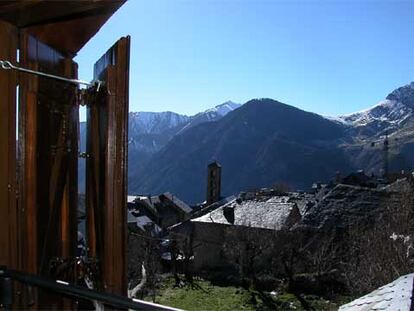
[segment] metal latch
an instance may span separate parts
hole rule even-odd
[[[14,65],[9,61],[0,60],[0,67],[5,70],[14,70],[27,73],[45,77],[70,83],[78,85],[84,85],[88,87],[92,87],[96,85],[97,83],[97,90],[98,92],[101,84],[101,82],[99,81],[95,81],[89,82],[81,80],[76,79],[72,79],[64,77],[46,73],[17,66]]]

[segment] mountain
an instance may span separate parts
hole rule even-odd
[[[242,105],[229,101],[192,116],[188,116],[169,111],[165,112],[129,112],[129,131],[128,148],[129,174],[133,176],[141,174],[143,168],[148,160],[157,152],[161,149],[178,133],[182,133],[196,125],[206,122],[217,121],[228,113]],[[85,174],[85,160],[79,159],[79,178],[81,192],[84,188]],[[81,148],[82,153],[86,151],[86,122],[81,122],[80,126]]]
[[[191,131],[186,131],[173,137],[171,141],[148,161],[141,175],[130,176],[129,193],[156,193],[169,191],[189,202],[193,203],[204,200],[206,180],[206,165],[213,160],[219,161],[223,168],[223,194],[232,194],[244,189],[268,186],[278,182],[285,182],[296,188],[306,188],[313,181],[332,177],[337,170],[349,170],[348,160],[339,146],[347,137],[344,126],[313,113],[306,112],[270,99],[256,99],[248,102],[239,108],[230,112],[217,121],[202,123],[193,127]]]
[[[338,170],[344,174],[357,169],[363,169],[370,174],[380,174],[386,157],[391,171],[411,170],[414,166],[414,82],[393,91],[382,101],[370,109],[355,113],[332,118],[324,117],[292,107],[270,99],[260,99],[252,100],[218,120],[205,123],[197,123],[195,117],[162,148],[151,157],[140,174],[130,174],[130,181],[129,185],[131,193],[156,193],[169,191],[192,203],[205,200],[206,166],[210,161],[216,160],[223,165],[223,194],[228,195],[250,188],[269,186],[276,182],[284,182],[296,189],[307,189],[314,181],[331,179]],[[384,138],[388,136],[389,146],[388,154],[384,153]],[[184,131],[192,123],[192,131]]]
[[[240,107],[242,105],[231,101],[227,101],[227,102],[209,109],[203,112],[198,113],[190,118],[189,122],[181,129],[176,133],[179,134],[192,127],[197,125],[201,123],[208,122],[217,121],[228,113]]]
[[[173,112],[131,112],[129,115],[129,151],[134,159],[133,153],[136,152],[145,159],[165,146],[176,134],[181,133],[194,126],[201,123],[215,121],[226,115],[229,112],[241,106],[241,105],[229,101],[192,116],[181,115]]]
[[[129,152],[136,152],[150,155],[161,149],[181,128],[188,124],[190,117],[172,112],[131,112],[129,115],[129,138],[128,142],[129,146]]]
[[[387,133],[390,134],[412,125],[414,102],[414,82],[399,88],[390,93],[385,99],[370,109],[348,115],[340,116],[338,119],[343,121],[346,125],[350,126],[353,135],[357,137],[364,138],[381,137]]]
[[[212,122],[218,120],[233,110],[242,105],[229,101],[215,107],[199,113],[193,116],[180,115],[172,112],[146,112],[130,113],[129,122],[129,154],[128,158],[129,162],[129,175],[128,179],[130,184],[134,182],[136,176],[140,176],[143,172],[147,163],[152,157],[157,152],[169,143],[173,137],[184,132],[197,125],[206,122]]]
[[[389,150],[387,157],[391,171],[411,170],[414,166],[414,82],[393,91],[374,107],[357,113],[335,117],[324,117],[269,99],[258,99],[252,100],[243,105],[227,102],[192,116],[179,115],[173,112],[152,113],[148,112],[130,113],[129,150],[129,194],[158,193],[168,191],[191,203],[204,201],[206,188],[206,168],[209,162],[216,160],[222,164],[223,179],[222,184],[224,195],[230,195],[246,189],[268,186],[282,181],[295,189],[306,190],[314,181],[328,181],[338,170],[343,174],[362,168],[369,174],[380,174],[385,159],[384,140],[388,136]]]
[[[143,133],[147,134],[154,133],[162,133],[166,129],[170,129],[181,125],[189,121],[190,117],[172,112],[168,111],[169,112],[132,112],[129,114],[130,122],[130,126],[129,131],[134,134],[139,134]]]
[[[222,104],[192,116],[181,115],[173,112],[131,112],[129,115],[129,151],[132,152],[137,149],[140,152],[146,152],[151,154],[159,150],[169,142],[173,136],[201,123],[215,121],[226,115],[229,112],[241,106],[241,105],[229,101]]]
[[[369,173],[378,174],[383,167],[384,163],[385,155],[383,151],[385,137],[388,137],[389,147],[388,157],[389,166],[391,171],[410,170],[414,167],[414,100],[414,82],[401,87],[393,91],[382,101],[373,107],[367,110],[337,118],[344,126],[352,143],[342,146],[344,151],[348,154],[354,167],[366,170]]]

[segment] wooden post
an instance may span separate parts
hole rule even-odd
[[[0,144],[1,148],[0,157],[0,217],[1,221],[0,230],[0,265],[4,265],[10,268],[18,269],[18,219],[16,203],[17,190],[16,171],[16,88],[17,85],[16,74],[14,71],[0,69],[0,88],[1,92],[0,101]],[[18,33],[15,27],[5,22],[0,21],[0,59],[15,62],[16,58]]]

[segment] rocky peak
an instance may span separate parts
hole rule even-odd
[[[414,82],[396,89],[387,96],[385,100],[380,101],[377,105],[369,109],[351,114],[341,116],[337,119],[349,126],[353,134],[357,136],[371,137],[378,137],[385,134],[385,132],[392,133],[400,129],[412,118],[414,106]]]
[[[403,103],[403,104],[412,108],[414,108],[414,82],[411,82],[411,83],[396,89],[392,92],[386,97],[387,100],[391,100]]]

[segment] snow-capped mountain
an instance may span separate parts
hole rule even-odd
[[[182,115],[172,112],[131,112],[129,115],[129,149],[130,153],[135,151],[148,153],[151,154],[162,148],[171,138],[176,133],[175,129],[179,129],[187,124],[189,120],[189,116]]]
[[[396,123],[400,123],[406,118],[407,114],[411,109],[400,102],[393,100],[389,100],[387,99],[380,102],[372,108],[348,115],[341,116],[341,119],[347,124],[355,126],[365,126],[375,121],[381,122]]]
[[[130,134],[140,133],[151,134],[160,133],[168,129],[174,128],[189,121],[190,117],[172,112],[166,111],[168,112],[131,112],[129,115],[129,128]]]
[[[373,107],[356,113],[334,117],[322,117],[270,99],[260,99],[252,100],[242,106],[231,102],[227,102],[192,116],[187,116],[169,112],[152,113],[148,112],[130,113],[128,169],[129,189],[132,193],[153,193],[172,191],[186,200],[195,202],[204,198],[205,167],[212,158],[223,164],[224,193],[235,193],[251,187],[269,186],[271,183],[281,181],[289,183],[292,187],[304,189],[311,181],[328,179],[339,171],[344,174],[363,168],[368,174],[379,174],[384,164],[383,140],[386,132],[389,137],[389,170],[396,172],[403,170],[410,171],[414,166],[414,82],[393,91],[382,101]]]
[[[345,134],[343,125],[328,120],[316,114],[303,111],[268,98],[250,100],[241,107],[230,112],[217,121],[201,123],[172,138],[170,142],[160,151],[154,154],[139,172],[129,172],[129,190],[133,193],[161,193],[169,189],[176,195],[189,203],[204,201],[206,165],[215,158],[223,167],[223,192],[227,195],[255,187],[265,187],[281,180],[296,188],[304,189],[315,180],[329,178],[337,170],[344,171],[348,169],[348,162],[337,145]]]
[[[132,140],[136,135],[145,134],[160,134],[172,129],[176,129],[176,132],[180,131],[200,123],[205,122],[216,121],[231,111],[240,107],[242,105],[229,101],[227,102],[191,116],[184,115],[168,111],[166,112],[131,112],[129,115],[129,135]]]
[[[192,127],[205,122],[210,122],[217,121],[226,115],[230,112],[240,107],[242,105],[231,101],[226,102],[209,109],[203,112],[201,112],[191,117],[189,121],[177,134],[180,134]]]
[[[242,105],[231,101],[228,101],[224,103],[220,105],[218,105],[203,112],[197,114],[192,117],[192,122],[196,121],[197,119],[198,123],[202,123],[200,121],[208,122],[209,121],[215,121],[226,115],[228,113],[240,107]]]
[[[390,100],[394,100],[400,102],[409,107],[414,108],[414,82],[411,82],[411,83],[396,89],[388,95],[386,99]]]
[[[132,192],[141,193],[171,191],[185,200],[196,202],[204,199],[205,185],[205,167],[213,158],[223,165],[223,193],[231,194],[254,187],[268,186],[277,181],[286,182],[295,188],[304,189],[314,180],[327,180],[335,175],[338,171],[344,174],[361,169],[365,170],[368,174],[381,174],[384,164],[384,136],[387,132],[389,140],[387,158],[389,170],[393,172],[410,171],[414,166],[414,82],[395,90],[375,106],[364,111],[337,117],[322,117],[270,99],[254,99],[214,122],[204,122],[195,126],[198,119],[214,121],[221,111],[235,107],[226,103],[192,117],[190,121],[165,146],[161,151],[153,154],[139,173],[130,172],[129,187]]]
[[[226,115],[228,113],[240,107],[242,105],[231,101],[228,101],[220,105],[218,105],[214,107],[196,115],[194,116],[196,117],[199,115],[203,114],[207,115],[210,120],[212,120],[218,117],[222,117]]]
[[[349,127],[353,134],[358,136],[367,137],[373,136],[378,137],[387,133],[392,133],[400,130],[412,119],[414,107],[414,82],[399,88],[390,93],[385,99],[373,107],[356,113],[340,116],[337,119]]]
[[[192,116],[183,115],[172,112],[130,112],[129,117],[129,155],[130,163],[136,163],[142,165],[155,153],[162,149],[175,136],[181,134],[190,128],[196,125],[207,122],[217,121],[231,111],[242,105],[229,101],[222,104]]]

